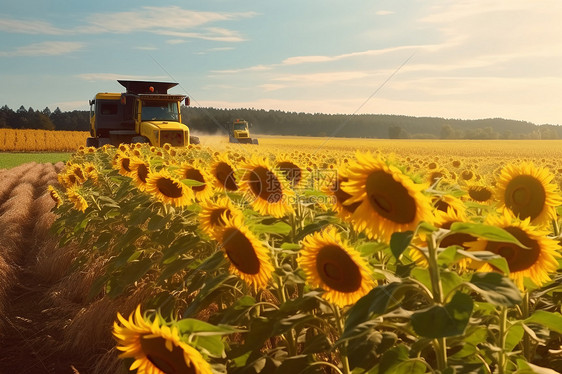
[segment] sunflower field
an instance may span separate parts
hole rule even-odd
[[[49,187],[57,218],[52,227],[62,247],[72,245],[77,248],[72,270],[79,274],[91,274],[87,301],[93,305],[104,300],[122,300],[111,307],[109,317],[83,309],[82,317],[96,320],[95,327],[113,342],[112,355],[123,369],[143,373],[551,373],[562,371],[562,282],[559,216],[562,200],[557,159],[534,157],[532,150],[506,160],[503,150],[492,149],[480,159],[442,153],[430,142],[410,142],[406,153],[341,144],[337,147],[302,143],[298,150],[282,144],[267,146],[262,146],[213,144],[183,148],[156,148],[141,144],[79,149],[58,176],[58,183]]]

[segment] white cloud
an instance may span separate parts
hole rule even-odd
[[[171,40],[167,40],[166,43],[169,44],[173,45],[186,43],[188,41],[181,39],[169,39]]]
[[[62,29],[58,28],[47,22],[36,20],[21,20],[2,18],[0,21],[0,31],[12,33],[32,34],[51,35],[61,35],[67,33],[67,30]]]
[[[381,16],[383,16],[395,14],[395,12],[394,11],[386,10],[380,10],[375,13],[375,14]]]
[[[0,51],[0,56],[7,57],[28,56],[32,57],[39,56],[51,56],[67,54],[80,50],[84,47],[84,43],[76,42],[51,42],[47,41],[47,42],[36,43],[20,47],[10,51]]]
[[[205,12],[188,10],[177,6],[160,7],[144,6],[138,10],[125,12],[107,13],[98,13],[91,16],[87,19],[87,27],[89,31],[98,32],[127,33],[143,30],[147,31],[164,29],[179,30],[194,29],[206,24],[219,21],[236,20],[255,16],[256,12]]]
[[[237,31],[216,27],[205,26],[218,22],[231,21],[254,17],[258,14],[254,12],[210,12],[194,11],[175,6],[160,7],[150,6],[144,6],[137,10],[124,12],[115,12],[95,13],[80,21],[82,26],[64,29],[59,28],[48,22],[36,20],[20,20],[5,18],[0,18],[0,32],[49,35],[73,35],[78,34],[125,33],[145,32],[181,38],[194,38],[227,42],[237,42],[245,40]]]
[[[256,65],[250,67],[237,69],[221,70],[210,71],[212,72],[210,73],[227,74],[236,74],[244,72],[255,72],[271,70],[273,66],[261,65]]]
[[[299,74],[292,74],[282,75],[274,79],[275,81],[290,82],[298,83],[299,85],[320,84],[327,84],[337,82],[361,79],[368,77],[370,74],[364,71],[333,71],[331,72]]]
[[[153,30],[152,32],[159,35],[169,36],[178,38],[199,39],[215,41],[228,42],[240,42],[245,40],[238,32],[230,30],[214,28],[212,29],[204,29],[208,31],[204,33],[198,32],[187,32],[168,30]]]
[[[78,78],[88,81],[105,81],[128,80],[145,80],[154,81],[165,80],[169,78],[165,76],[146,76],[132,75],[112,73],[86,73],[77,75]]]

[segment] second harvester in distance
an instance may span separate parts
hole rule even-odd
[[[258,144],[258,139],[254,138],[253,140],[250,136],[249,129],[249,125],[247,121],[239,119],[237,119],[232,122],[228,124],[229,140],[230,143]]]

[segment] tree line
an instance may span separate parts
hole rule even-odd
[[[504,119],[500,118],[473,120],[449,119],[433,117],[416,117],[397,115],[369,114],[356,115],[290,112],[277,110],[249,109],[226,109],[182,106],[182,121],[188,125],[193,132],[212,134],[217,133],[226,135],[227,124],[237,119],[246,119],[251,125],[251,132],[257,134],[305,136],[409,139],[562,139],[562,126],[548,124],[537,125],[530,122]],[[89,131],[89,111],[63,111],[58,107],[52,112],[48,107],[40,111],[22,106],[15,111],[6,106],[0,107],[0,128],[81,131]]]

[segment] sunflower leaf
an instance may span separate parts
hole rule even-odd
[[[288,235],[291,231],[291,226],[284,222],[279,221],[272,225],[256,224],[251,227],[253,232],[259,234],[264,233],[275,234]]]
[[[456,292],[451,301],[444,306],[439,305],[435,305],[425,310],[414,313],[411,317],[411,322],[415,332],[424,337],[431,338],[438,338],[462,335],[468,324],[473,308],[473,299],[468,295],[460,292]]]
[[[182,179],[181,182],[185,185],[189,187],[193,187],[202,186],[206,185],[206,183],[191,179]]]
[[[510,273],[508,264],[505,258],[492,252],[486,251],[468,251],[457,249],[457,253],[476,261],[481,261],[486,262],[490,264],[507,275]]]
[[[552,331],[562,334],[562,315],[558,313],[549,312],[544,310],[536,310],[531,316],[524,320],[525,324],[531,323],[535,323],[543,326],[547,328]]]
[[[511,243],[520,246],[518,247],[529,249],[529,248],[525,246],[516,238],[504,229],[498,227],[482,224],[466,222],[456,222],[451,225],[450,230],[451,232],[464,233],[479,237],[490,241]]]
[[[478,293],[488,302],[498,306],[502,306],[511,307],[520,304],[522,300],[521,293],[515,284],[508,278],[498,273],[492,272],[485,273],[479,272],[475,272],[472,276],[469,282],[465,284]]]
[[[401,255],[408,247],[414,235],[413,231],[406,231],[404,232],[396,232],[391,235],[390,243],[390,247],[394,257],[398,260]]]

